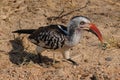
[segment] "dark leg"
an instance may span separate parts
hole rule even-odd
[[[71,62],[72,62],[73,65],[78,65],[76,62],[71,59],[66,59]]]
[[[63,57],[70,62],[72,62],[73,65],[78,65],[76,62],[71,59],[70,55],[70,51],[68,50],[63,53]]]

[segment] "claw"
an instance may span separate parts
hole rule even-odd
[[[66,59],[71,62],[72,62],[73,65],[78,65],[76,62],[71,59]]]

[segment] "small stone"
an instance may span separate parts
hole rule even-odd
[[[89,78],[92,80],[98,80],[98,79],[97,75],[93,75]]]
[[[112,58],[110,57],[106,57],[105,60],[108,61],[112,61]]]
[[[88,63],[88,59],[85,59],[84,62]]]
[[[76,69],[77,67],[78,66],[74,65],[73,68]]]
[[[120,43],[119,44],[118,42],[117,47],[120,48]]]

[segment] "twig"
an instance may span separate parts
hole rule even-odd
[[[51,20],[49,21],[59,19],[64,12],[64,8],[61,13],[57,16],[48,17],[47,20]]]
[[[57,16],[48,17],[47,19],[49,20],[56,20],[62,18],[65,16],[72,14],[73,12],[75,12],[75,11],[80,11],[82,9],[88,6],[88,5],[90,2],[89,0],[87,0],[86,4],[82,7],[78,9],[76,9],[64,14],[63,13],[64,12],[64,10]],[[62,14],[63,14],[63,15]]]
[[[0,52],[4,52],[6,51],[0,50]]]
[[[18,25],[19,29],[22,29],[21,24],[21,20],[19,18]]]

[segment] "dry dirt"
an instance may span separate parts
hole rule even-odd
[[[120,0],[66,0],[0,0],[0,80],[120,80]],[[53,52],[52,52],[48,50],[43,53],[43,59],[45,63],[45,65],[43,66],[39,65],[38,58],[35,51],[35,45],[31,44],[27,39],[27,35],[22,35],[12,34],[11,32],[18,29],[22,29],[37,28],[44,25],[44,26],[50,24],[62,24],[67,25],[67,24],[71,17],[75,16],[77,15],[81,15],[86,16],[90,18],[92,22],[96,24],[102,33],[104,40],[107,44],[107,46],[102,49],[104,47],[101,47],[100,43],[94,35],[89,32],[85,32],[80,44],[75,47],[71,49],[71,55],[77,55],[79,56],[73,59],[80,64],[78,65],[80,66],[74,66],[70,63],[63,61],[62,60],[62,56],[59,52],[55,52],[56,54],[56,60],[60,62],[57,63],[53,66],[49,65],[50,62],[52,62],[52,58]],[[54,18],[57,17],[59,18]]]

